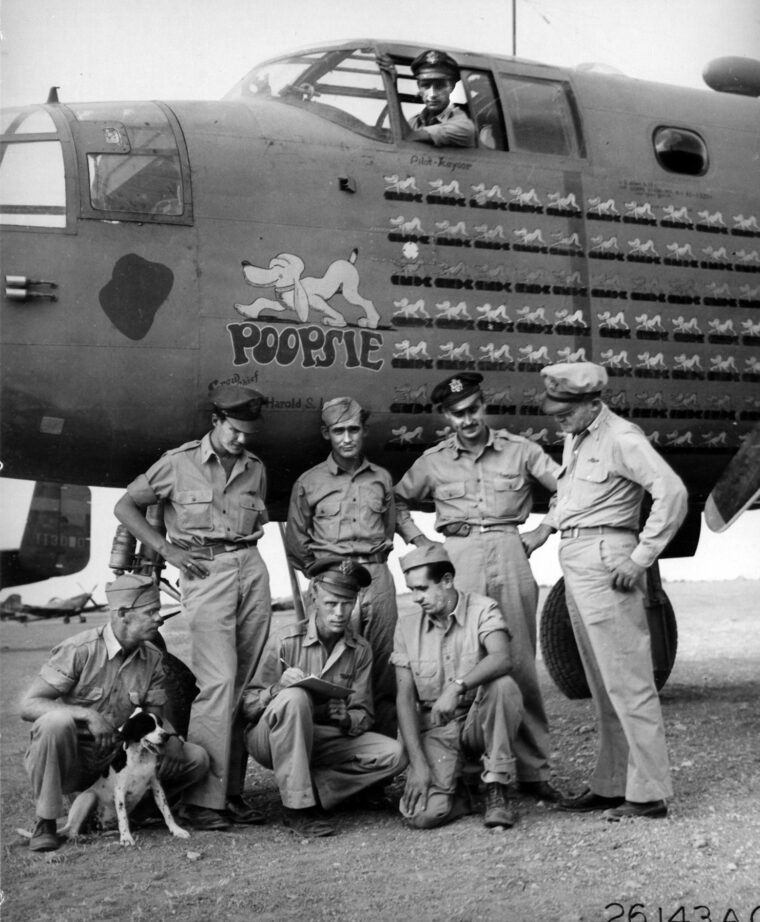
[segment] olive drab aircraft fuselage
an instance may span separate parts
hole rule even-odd
[[[371,412],[368,454],[398,477],[445,429],[429,398],[435,382],[464,370],[482,372],[488,420],[559,452],[561,435],[540,409],[541,367],[558,361],[593,360],[609,370],[608,404],[639,425],[686,482],[695,511],[699,508],[760,417],[760,102],[746,95],[665,86],[613,75],[451,50],[463,70],[455,96],[477,125],[477,147],[446,148],[404,139],[419,104],[409,65],[421,48],[366,40],[319,47],[255,67],[222,101],[75,103],[57,101],[8,111],[3,119],[0,208],[4,282],[2,313],[2,460],[6,476],[74,484],[125,485],[169,448],[202,434],[209,425],[209,392],[228,381],[250,385],[269,397],[255,449],[269,467],[271,517],[283,519],[293,480],[326,454],[318,413],[323,400],[349,393]]]

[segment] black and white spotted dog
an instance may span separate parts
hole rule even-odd
[[[175,822],[158,775],[158,769],[165,743],[171,734],[163,728],[160,718],[138,707],[121,727],[122,746],[103,774],[86,790],[78,794],[70,808],[65,826],[59,831],[59,835],[72,838],[78,835],[85,821],[95,809],[95,822],[103,828],[113,824],[114,818],[118,823],[121,845],[130,846],[136,844],[129,828],[128,815],[150,788],[154,799],[172,835],[179,838],[189,838],[189,833]]]

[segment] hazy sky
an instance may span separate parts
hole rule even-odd
[[[385,38],[512,54],[512,0],[312,0],[218,0],[2,0],[2,92],[5,106],[45,100],[50,85],[61,86],[61,100],[219,98],[253,65],[280,52],[321,41],[361,37]],[[701,72],[708,60],[723,55],[760,56],[760,3],[756,0],[516,0],[518,56],[563,65],[598,62],[616,67],[631,76],[702,87]]]
[[[3,106],[45,101],[50,85],[60,85],[60,100],[219,98],[256,63],[296,47],[343,38],[372,37],[512,54],[512,0],[317,0],[21,0],[2,0],[0,54]],[[561,65],[595,62],[612,66],[634,77],[703,88],[702,69],[709,60],[723,55],[760,56],[760,0],[516,0],[518,56]],[[674,579],[760,577],[760,512],[748,514],[724,536],[705,534],[696,559],[663,563],[664,576]],[[110,515],[117,492],[96,489],[94,496],[93,562],[82,574],[20,589],[30,603],[77,592],[79,583],[89,588],[104,581],[115,520]],[[0,481],[0,506],[5,510],[0,528],[0,546],[8,547],[19,539],[28,492],[16,482]],[[274,529],[263,547],[273,573],[275,595],[288,593]],[[555,544],[548,544],[536,556],[535,567],[540,582],[552,582],[558,575]]]

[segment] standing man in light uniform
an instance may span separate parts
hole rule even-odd
[[[505,430],[492,430],[486,425],[480,373],[463,373],[447,379],[435,387],[430,398],[438,404],[451,433],[438,444],[424,452],[395,486],[398,529],[404,540],[420,547],[432,543],[416,526],[410,513],[410,504],[434,500],[437,530],[445,536],[445,547],[456,569],[458,589],[495,599],[511,634],[512,676],[522,693],[525,715],[514,745],[520,790],[541,800],[556,801],[560,795],[549,782],[548,724],[535,665],[538,588],[527,559],[532,552],[544,543],[553,530],[543,523],[531,532],[518,532],[532,508],[532,482],[538,482],[552,494],[556,488],[555,473],[559,466],[534,442]]]
[[[557,476],[557,503],[547,518],[561,533],[560,559],[565,579],[567,605],[585,672],[597,711],[599,730],[599,757],[587,791],[560,804],[563,809],[581,812],[601,810],[610,822],[629,817],[665,817],[672,792],[663,721],[653,673],[650,636],[645,609],[645,573],[670,542],[687,513],[687,493],[682,481],[652,447],[640,428],[612,413],[600,398],[607,381],[606,369],[591,362],[555,364],[542,369],[546,391],[543,407],[565,434],[563,465]],[[644,526],[639,529],[643,493],[650,493],[653,502]]]
[[[423,110],[414,117],[411,123],[412,131],[406,138],[432,144],[436,146],[475,147],[475,126],[464,110],[450,101],[451,94],[460,78],[459,66],[455,60],[445,52],[430,49],[421,53],[411,64],[412,73],[417,79],[418,91],[424,105]]]
[[[264,397],[251,389],[233,384],[213,394],[212,429],[200,440],[192,441],[165,453],[149,470],[131,483],[115,507],[115,516],[141,541],[179,570],[183,610],[189,622],[191,645],[190,665],[201,690],[192,705],[188,737],[209,752],[212,767],[203,782],[185,791],[182,818],[195,829],[223,829],[231,822],[241,824],[261,822],[264,817],[247,804],[242,796],[247,758],[238,711],[242,691],[253,674],[269,634],[271,607],[268,572],[256,546],[268,519],[265,505],[266,473],[263,463],[246,447],[257,428]],[[163,500],[168,541],[145,520],[146,508]]]
[[[370,642],[373,653],[372,680],[376,730],[392,737],[396,735],[394,669],[390,662],[397,615],[395,583],[386,562],[392,548],[395,529],[395,510],[391,475],[383,468],[370,462],[365,455],[368,413],[351,397],[337,397],[325,403],[322,410],[322,435],[331,447],[329,458],[299,476],[292,490],[285,541],[287,556],[294,566],[306,573],[316,561],[328,556],[339,556],[364,566],[371,575],[371,583],[359,590],[353,626]]]

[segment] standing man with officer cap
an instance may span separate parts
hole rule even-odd
[[[508,798],[507,786],[515,777],[513,742],[523,715],[522,697],[511,675],[510,634],[494,600],[479,595],[461,592],[455,587],[455,569],[442,544],[433,543],[402,556],[400,563],[413,599],[422,610],[399,617],[394,643],[393,661],[397,670],[399,727],[410,762],[400,810],[416,828],[434,828],[470,811],[461,778],[466,758],[481,758],[483,767],[481,777],[486,786],[485,826],[513,827],[518,817]]]
[[[603,810],[605,818],[613,822],[627,817],[665,817],[672,790],[663,721],[653,674],[650,634],[645,609],[645,574],[677,531],[687,512],[687,492],[681,480],[653,448],[640,428],[610,411],[600,398],[608,379],[605,368],[589,362],[555,364],[542,369],[546,391],[542,406],[565,434],[562,468],[557,476],[557,503],[547,518],[561,532],[560,559],[564,575],[567,605],[581,658],[598,715],[599,741],[597,764],[587,791],[561,804],[563,809],[582,812]],[[645,524],[640,528],[641,505],[645,491],[653,500]]]
[[[294,566],[306,574],[314,562],[326,556],[339,555],[367,567],[372,581],[358,591],[354,625],[369,642],[373,653],[372,679],[376,730],[391,736],[396,735],[394,670],[390,662],[397,614],[395,583],[386,561],[392,548],[395,529],[395,508],[391,475],[383,468],[369,461],[365,455],[368,413],[351,397],[338,397],[326,402],[322,409],[322,436],[331,444],[331,452],[327,459],[301,475],[292,488],[285,542],[286,553]]]
[[[432,49],[423,52],[411,62],[411,70],[417,81],[418,91],[424,105],[422,111],[413,118],[411,123],[412,131],[406,138],[432,144],[437,147],[446,146],[471,148],[476,146],[476,130],[474,124],[463,109],[451,102],[450,97],[460,77],[459,65],[448,53]]]
[[[271,607],[268,572],[256,546],[268,519],[266,509],[266,472],[261,460],[246,448],[259,424],[263,396],[247,387],[232,384],[213,393],[212,428],[204,437],[167,452],[145,473],[134,479],[116,505],[115,514],[131,533],[179,570],[183,610],[188,620],[191,644],[190,665],[200,688],[191,710],[188,738],[206,748],[211,758],[211,768],[205,780],[186,792],[181,818],[195,829],[223,829],[231,822],[241,824],[261,822],[264,817],[248,805],[242,796],[247,758],[238,712],[241,693],[254,671],[269,634]],[[145,519],[147,507],[163,502],[168,541]]]
[[[544,543],[553,530],[542,522],[533,532],[518,532],[532,509],[532,484],[537,481],[552,494],[556,488],[555,473],[559,467],[535,442],[504,429],[493,430],[485,423],[485,406],[481,389],[482,375],[468,372],[448,378],[435,387],[430,398],[438,404],[451,433],[417,459],[395,487],[398,529],[404,540],[419,547],[432,543],[415,525],[408,505],[433,500],[436,514],[435,528],[445,536],[445,547],[456,569],[459,589],[494,599],[504,618],[512,638],[512,675],[522,694],[526,714],[515,742],[518,782],[523,793],[548,801],[556,801],[560,795],[549,782],[548,723],[535,665],[538,588],[528,561],[531,552]]]
[[[358,593],[371,583],[368,569],[348,558],[328,555],[314,562],[308,572],[311,581],[307,619],[286,629],[270,640],[257,670],[243,696],[242,711],[249,724],[246,730],[246,744],[251,755],[264,766],[273,770],[281,794],[284,824],[305,838],[330,836],[335,828],[319,808],[330,809],[347,798],[394,776],[404,768],[406,762],[401,744],[394,739],[369,731],[373,724],[371,685],[372,652],[366,640],[355,634],[349,623]],[[333,697],[298,685],[311,675],[346,689],[345,694]]]
[[[110,618],[104,626],[78,633],[56,646],[21,701],[21,719],[33,722],[30,745],[23,760],[32,784],[37,818],[28,847],[33,851],[53,851],[60,846],[55,820],[63,813],[63,795],[87,789],[108,766],[121,745],[119,729],[138,706],[161,717],[165,700],[163,654],[153,642],[162,623],[158,588],[148,576],[126,573],[105,586]],[[205,750],[174,735],[167,740],[159,774],[170,800],[187,786],[199,782],[208,772],[209,761]]]

